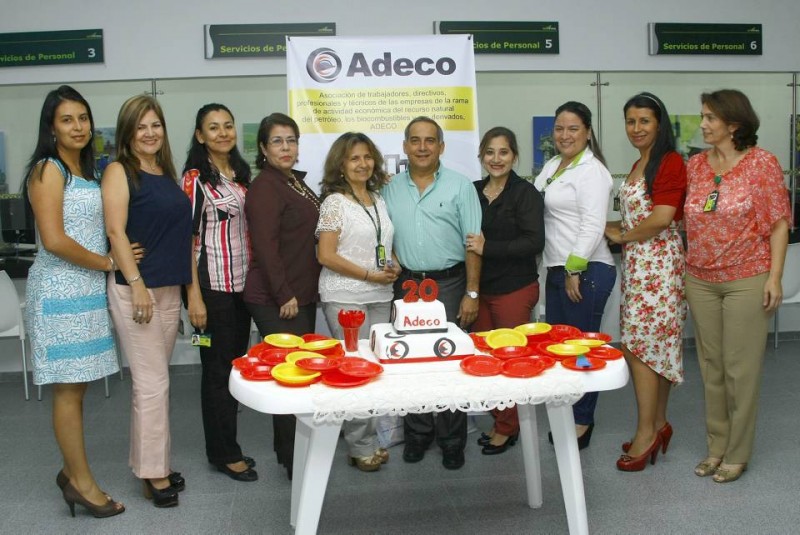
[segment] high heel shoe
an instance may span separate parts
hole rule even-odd
[[[360,470],[364,472],[373,472],[379,470],[382,464],[384,464],[388,461],[389,455],[388,449],[380,448],[373,453],[373,455],[365,456],[348,456],[348,464],[351,466],[355,466]]]
[[[186,483],[185,478],[183,478],[180,472],[171,471],[168,477],[171,486],[176,492],[180,492],[185,490]]]
[[[97,505],[91,502],[78,492],[78,490],[67,480],[62,491],[63,497],[69,508],[72,517],[75,517],[75,504],[77,503],[85,508],[96,518],[104,518],[114,516],[125,511],[125,507],[120,503],[109,499],[103,505]]]
[[[503,444],[499,445],[494,445],[490,443],[487,444],[482,448],[481,453],[485,455],[494,455],[503,453],[510,447],[516,444],[519,436],[519,433],[514,434],[516,435],[508,436]]]
[[[637,471],[641,471],[645,469],[649,457],[650,463],[654,465],[658,454],[658,450],[661,445],[661,439],[660,435],[656,434],[655,440],[647,450],[641,455],[637,457],[632,457],[626,454],[621,455],[616,464],[617,468],[621,471],[626,471],[630,472]]]
[[[673,434],[673,429],[670,423],[666,422],[663,427],[657,431],[660,436],[662,441],[662,454],[665,454]],[[622,451],[626,453],[630,450],[631,442],[626,442],[622,444]]]
[[[243,482],[253,482],[258,479],[258,475],[256,471],[248,466],[244,471],[236,471],[230,468],[225,463],[221,463],[216,465],[217,470],[223,473],[232,479]],[[248,464],[244,460],[246,466]]]
[[[486,446],[489,444],[492,437],[491,436],[486,434],[486,433],[481,432],[480,436],[477,440],[477,444],[480,446]]]
[[[56,479],[56,483],[59,488],[63,491],[64,488],[69,481],[69,478],[67,477],[62,469],[58,473]],[[103,492],[107,499],[110,500],[112,499],[111,496],[101,489],[101,492]]]
[[[152,499],[154,506],[160,508],[173,507],[178,505],[179,501],[177,492],[171,485],[163,489],[159,489],[153,486],[150,479],[143,479],[144,489],[144,497],[147,499]]]
[[[589,446],[592,434],[594,427],[594,423],[590,423],[583,435],[577,437],[577,441],[579,450],[585,449]],[[553,441],[552,432],[548,432],[548,440],[550,444],[554,443]]]

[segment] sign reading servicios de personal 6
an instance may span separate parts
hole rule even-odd
[[[504,21],[440,21],[434,23],[434,32],[442,34],[472,34],[474,52],[482,54],[559,54],[559,35],[558,22]]]
[[[762,55],[762,24],[722,24],[700,23],[648,23],[649,55],[671,54],[676,55]]]
[[[286,36],[328,37],[336,35],[336,23],[288,23],[286,24],[241,24],[205,25],[205,59],[253,57],[286,57]]]
[[[38,32],[6,33],[0,34],[0,67],[51,65],[60,64],[99,63],[104,62],[103,43],[103,29],[89,29],[87,30],[71,30]]]

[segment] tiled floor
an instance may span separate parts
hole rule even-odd
[[[256,458],[261,479],[254,483],[235,483],[205,463],[199,404],[199,371],[193,366],[173,367],[172,386],[172,434],[173,468],[182,471],[189,482],[177,508],[158,510],[142,497],[140,484],[127,469],[130,380],[111,380],[111,399],[104,399],[101,381],[92,385],[86,399],[87,448],[93,469],[104,488],[127,505],[125,514],[98,521],[79,508],[77,518],[72,519],[53,480],[61,462],[50,426],[51,398],[46,389],[44,402],[24,401],[19,377],[4,377],[0,385],[0,534],[57,533],[147,533],[170,534],[261,533],[289,534],[290,483],[273,458],[269,417],[244,408],[240,418],[240,441],[248,454]],[[632,434],[636,411],[631,387],[601,395],[591,447],[581,453],[591,533],[800,533],[798,495],[800,476],[800,341],[782,341],[778,352],[767,351],[755,454],[748,472],[736,484],[720,485],[693,475],[692,467],[705,455],[702,392],[694,350],[687,350],[685,384],[673,392],[670,419],[676,431],[667,454],[641,473],[621,473],[614,468],[620,444]],[[346,465],[342,442],[337,452],[320,521],[319,534],[446,534],[567,533],[566,519],[553,451],[546,441],[547,416],[540,407],[539,413],[544,499],[542,509],[527,508],[520,448],[492,457],[483,457],[471,434],[465,468],[452,472],[442,468],[438,450],[430,450],[421,464],[403,464],[400,447],[391,448],[392,460],[377,473],[364,474]],[[488,417],[479,417],[478,428],[491,426]]]

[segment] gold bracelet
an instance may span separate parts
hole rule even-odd
[[[141,274],[138,274],[138,275],[130,279],[126,279],[126,283],[127,282],[129,286],[133,283],[137,281],[141,280]]]
[[[109,272],[113,272],[116,270],[116,266],[113,258],[110,254],[106,256],[108,258],[110,262],[110,267],[111,265]]]
[[[368,280],[368,277],[370,272],[367,268],[365,271],[365,276],[363,280],[366,281]]]

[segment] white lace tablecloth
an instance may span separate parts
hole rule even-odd
[[[354,388],[333,388],[320,384],[312,385],[313,418],[316,423],[332,422],[385,415],[405,415],[409,413],[422,413],[450,411],[484,411],[507,408],[516,404],[533,404],[548,403],[560,405],[573,404],[584,394],[583,383],[575,374],[556,369],[547,370],[543,375],[530,379],[508,378],[503,376],[479,377],[469,375],[458,369],[450,371],[406,374],[401,370],[385,372],[366,385]],[[409,365],[397,364],[384,366],[400,368]]]

